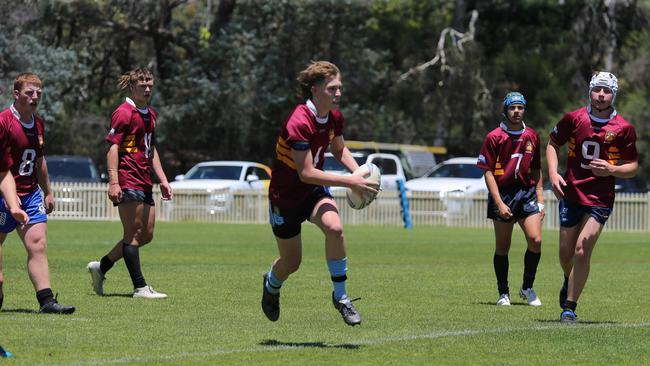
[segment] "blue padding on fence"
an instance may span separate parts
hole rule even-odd
[[[404,183],[404,180],[398,178],[397,183],[399,189],[401,206],[401,210],[404,224],[404,228],[408,229],[412,228],[411,218],[406,195],[406,191]]]

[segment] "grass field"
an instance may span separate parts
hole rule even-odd
[[[120,223],[70,222],[54,221],[49,224],[49,255],[54,291],[59,293],[59,302],[78,306],[75,314],[68,316],[40,315],[25,267],[25,252],[16,235],[12,233],[3,248],[5,259],[5,301],[0,317],[0,345],[14,353],[14,358],[0,360],[0,365],[222,365],[226,364],[327,365],[558,365],[650,364],[650,322],[648,280],[650,273],[650,246],[646,234],[604,233],[595,251],[590,278],[577,310],[581,323],[575,326],[559,324],[557,297],[562,278],[557,258],[557,232],[544,232],[543,254],[535,287],[544,305],[534,309],[513,297],[514,306],[498,309],[494,304],[498,296],[492,267],[493,239],[492,230],[447,228],[414,228],[347,226],[346,235],[349,245],[349,295],[363,298],[356,303],[364,322],[355,328],[346,326],[330,302],[331,284],[324,259],[322,236],[312,225],[303,225],[304,253],[302,268],[283,286],[281,319],[276,323],[268,322],[260,310],[261,277],[277,253],[269,226],[180,223],[158,223],[153,244],[142,250],[143,274],[151,285],[171,296],[165,300],[131,299],[130,279],[122,261],[108,274],[104,298],[94,295],[85,266],[88,261],[99,259],[121,235]],[[524,249],[522,233],[517,230],[510,256],[510,283],[513,296],[521,281]]]

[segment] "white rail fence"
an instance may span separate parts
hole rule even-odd
[[[158,187],[154,187],[154,194],[158,219],[165,221],[193,221],[227,223],[268,223],[268,197],[266,191],[245,191],[231,192],[227,190],[187,190],[174,192],[174,201],[161,201]],[[468,196],[461,194],[450,194],[442,199],[428,192],[410,192],[408,202],[412,225],[417,226],[492,227],[491,220],[486,219],[487,201],[486,195]],[[107,198],[105,184],[89,183],[53,183],[52,187],[56,198],[56,210],[48,216],[53,220],[119,220],[118,211]],[[362,224],[403,226],[403,219],[398,192],[383,191],[372,205],[362,210],[353,210],[346,204],[344,192],[338,191],[335,195],[344,224]],[[607,230],[650,232],[650,193],[619,193],[616,197],[614,211],[606,226]],[[559,227],[558,210],[558,202],[552,194],[546,194],[545,201],[547,215],[544,221],[544,228],[551,229]]]

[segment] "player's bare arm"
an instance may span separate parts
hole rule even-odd
[[[351,175],[347,176],[342,176],[325,172],[315,167],[312,162],[313,158],[310,150],[297,150],[291,149],[293,159],[296,164],[296,169],[301,180],[305,183],[324,186],[338,186],[350,188],[359,192],[367,192],[378,193],[378,188],[375,183],[371,182],[360,176]]]
[[[152,148],[153,152],[153,157],[151,163],[153,169],[160,183],[161,194],[163,200],[170,200],[173,198],[173,194],[171,186],[170,186],[161,164],[160,160],[159,155],[155,146],[155,144]]]
[[[611,164],[607,161],[602,159],[593,159],[589,165],[594,175],[603,177],[606,176],[613,176],[621,178],[631,178],[635,176],[637,172],[638,168],[638,162],[636,161],[626,162],[621,165],[615,165]]]
[[[21,204],[16,192],[16,188],[14,179],[12,175],[9,171],[2,171],[0,174],[0,192],[2,195],[8,208],[15,220],[26,225],[29,221],[29,217],[25,211],[21,209]]]
[[[490,194],[497,206],[499,211],[499,215],[505,219],[509,219],[512,217],[512,213],[510,209],[503,201],[499,192],[498,186],[495,179],[493,174],[491,170],[486,170],[484,174],[484,178]]]
[[[351,154],[348,148],[345,145],[343,136],[336,136],[330,144],[330,150],[335,158],[350,172],[354,172],[359,167],[358,164]]]
[[[558,152],[559,148],[557,144],[556,144],[549,140],[546,150],[546,154],[549,176],[549,180],[551,184],[553,192],[558,199],[562,199],[564,197],[564,193],[562,188],[566,186],[566,183],[563,178],[558,172]]]
[[[49,178],[46,160],[43,156],[37,159],[36,166],[36,171],[38,183],[40,187],[43,192],[44,198],[44,204],[47,214],[50,214],[55,208],[55,201]]]
[[[118,163],[119,159],[118,150],[118,144],[112,144],[109,148],[107,155],[107,167],[109,179],[109,185],[108,194],[109,198],[112,202],[117,203],[121,201],[122,197],[122,191],[119,183],[118,172]]]

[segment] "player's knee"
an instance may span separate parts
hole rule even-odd
[[[341,238],[343,237],[343,229],[342,225],[340,223],[336,224],[328,225],[325,229],[328,237]]]
[[[141,233],[139,236],[139,240],[140,246],[146,245],[146,244],[150,243],[153,239],[153,233],[151,232],[144,232],[146,233]]]
[[[577,261],[583,262],[588,261],[589,257],[589,253],[585,250],[585,248],[581,246],[577,246],[575,250],[574,256],[574,260]]]
[[[560,250],[559,254],[559,258],[561,263],[568,263],[572,261],[574,256],[574,251],[562,250]]]
[[[28,251],[30,256],[40,256],[45,255],[47,248],[47,242],[45,238],[41,238],[31,243],[26,247],[28,247]]]
[[[301,263],[301,258],[295,258],[297,259],[293,259],[286,261],[286,269],[289,274],[291,274],[297,272],[300,267]]]
[[[528,242],[528,246],[531,251],[538,252],[541,250],[542,239],[541,236],[537,236],[539,237],[535,237],[529,238]]]

